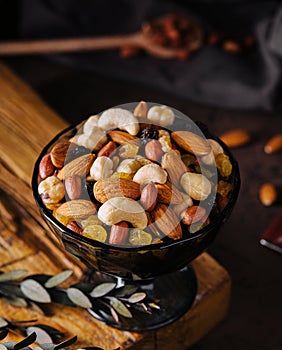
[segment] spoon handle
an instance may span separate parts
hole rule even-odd
[[[59,39],[34,40],[30,41],[24,41],[4,42],[0,43],[0,55],[19,55],[42,54],[86,51],[108,49],[112,49],[128,45],[139,46],[140,33],[135,33],[133,34],[116,36],[94,37],[73,38]]]

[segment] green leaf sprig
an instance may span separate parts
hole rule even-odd
[[[0,298],[15,306],[24,307],[35,307],[41,309],[46,304],[53,302],[68,306],[79,307],[87,309],[91,315],[101,320],[106,318],[112,322],[119,323],[121,318],[133,318],[135,312],[141,312],[151,314],[154,309],[160,309],[157,301],[149,298],[147,294],[134,284],[129,284],[122,287],[117,287],[117,283],[114,280],[110,281],[108,279],[102,280],[100,274],[96,280],[94,275],[91,282],[80,282],[70,286],[69,288],[60,288],[59,286],[69,278],[74,273],[70,270],[65,270],[54,276],[43,274],[28,275],[28,271],[24,270],[14,270],[0,274]],[[1,318],[0,320],[0,329],[1,327]]]
[[[40,324],[35,324],[36,320],[10,321],[6,319],[0,317],[0,350],[54,350],[65,349],[69,347],[74,344],[77,340],[77,335],[70,338],[63,340],[65,334],[52,327],[46,325]],[[12,342],[4,341],[10,331],[15,332],[24,338],[17,342]],[[80,348],[80,350],[103,350],[102,348],[94,346]],[[36,342],[37,346],[30,346]],[[113,350],[118,350],[121,348],[117,348]]]

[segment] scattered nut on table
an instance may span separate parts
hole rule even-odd
[[[259,192],[259,196],[261,203],[265,206],[270,206],[274,204],[276,202],[277,198],[277,190],[275,186],[271,183],[265,183],[260,187]]]
[[[266,143],[266,144],[264,148],[265,153],[270,154],[275,153],[281,150],[282,148],[282,134],[278,134],[274,136]]]
[[[251,137],[250,133],[246,130],[242,129],[234,129],[229,131],[228,131],[220,135],[220,138],[228,147],[233,148],[242,146],[250,142],[251,138]]]

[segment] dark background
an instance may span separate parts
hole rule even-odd
[[[24,0],[10,1],[0,0],[0,38],[4,39],[19,38],[24,39],[124,34],[140,30],[142,23],[172,11],[192,16],[198,19],[207,37],[212,32],[216,31],[226,38],[242,42],[248,34],[254,34],[257,43],[253,49],[235,56],[217,47],[205,45],[185,62],[173,61],[162,61],[143,55],[125,61],[111,52],[79,53],[55,58],[73,66],[120,79],[158,88],[173,95],[205,104],[239,109],[273,111],[281,110],[282,102],[281,74],[282,56],[282,5],[280,0],[251,1],[239,0],[142,0],[81,0],[78,5],[77,0]]]
[[[230,57],[219,49],[214,49],[211,57],[209,48],[204,47],[193,59],[183,62],[163,62],[146,56],[125,60],[121,59],[116,51],[101,53],[49,56],[8,57],[3,60],[38,92],[42,98],[66,120],[73,124],[92,114],[114,105],[143,99],[171,105],[185,113],[194,120],[199,120],[207,124],[212,132],[218,135],[232,128],[244,128],[252,134],[252,143],[232,151],[239,162],[242,179],[242,186],[237,204],[231,217],[208,251],[229,271],[232,279],[232,296],[228,318],[194,346],[193,350],[213,349],[220,350],[282,350],[281,324],[282,318],[282,263],[281,256],[259,245],[259,239],[264,230],[281,211],[281,202],[267,209],[258,200],[258,191],[261,184],[269,181],[282,188],[281,152],[273,155],[266,155],[263,151],[263,147],[267,140],[275,134],[282,131],[282,121],[279,107],[281,103],[280,74],[275,75],[276,82],[271,85],[267,69],[262,60],[261,52],[267,52],[277,70],[281,63],[278,52],[274,53],[262,45],[260,51],[252,52],[250,57]],[[65,1],[60,1],[60,20],[66,12],[76,24],[75,28],[65,33],[60,26],[52,31],[48,25],[50,20],[45,11],[38,12],[41,1],[26,0],[21,2],[15,2],[11,7],[11,2],[1,1],[0,24],[2,28],[4,13],[6,13],[4,30],[0,30],[2,40],[26,37],[62,35],[89,35],[90,31],[80,32],[80,26],[87,22],[77,20],[81,15],[84,19],[82,8],[79,16],[74,16],[75,11],[67,7]],[[224,8],[228,8],[228,12],[217,25],[223,27],[227,17],[236,14],[231,9],[244,9],[247,17],[236,17],[237,28],[244,24],[256,27],[263,21],[268,21],[268,29],[278,12],[278,2],[272,1],[251,2],[235,1],[223,2],[206,1],[198,2],[175,2],[186,11],[191,9],[198,14],[208,13],[208,8],[212,8],[214,17]],[[188,75],[177,75],[180,63],[186,74],[198,68],[193,78],[197,83],[203,67],[202,62],[212,60],[214,65],[225,58],[227,59],[225,72],[229,73],[230,59],[238,67],[246,67],[246,60],[251,60],[247,70],[248,76],[222,74],[221,81],[211,70],[209,77],[211,85],[207,84],[201,95],[190,95],[194,88],[181,93],[181,87],[192,84]],[[123,31],[138,29],[139,22],[131,19],[135,11],[128,11]],[[118,29],[110,29],[111,20],[106,20],[107,24],[97,34],[113,33]],[[54,1],[44,1],[51,13],[57,13]],[[138,77],[148,70],[153,74],[142,80]],[[223,98],[230,90],[231,84],[234,90],[229,100]],[[34,28],[41,22],[42,32]],[[248,96],[253,96],[251,103],[247,106]],[[106,6],[101,8],[101,13],[109,11]],[[93,1],[96,7],[105,2]],[[143,1],[151,9],[151,1]],[[262,64],[259,71],[254,62]],[[90,1],[80,2],[90,7]],[[63,22],[66,27],[71,28],[68,22]],[[154,82],[152,77],[157,77],[157,83]],[[149,17],[150,10],[144,10]],[[244,97],[247,91],[252,94]],[[73,7],[74,1],[68,1]],[[129,2],[123,1],[124,7]],[[217,96],[214,89],[217,85]],[[164,87],[162,81],[168,83]],[[35,14],[35,7],[37,12],[37,20]],[[166,79],[162,78],[165,73]]]

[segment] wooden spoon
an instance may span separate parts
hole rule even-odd
[[[141,32],[138,32],[133,34],[118,36],[92,37],[77,38],[53,39],[26,41],[4,42],[0,43],[0,55],[19,55],[42,54],[60,53],[69,52],[100,50],[120,48],[126,46],[132,46],[141,48],[147,51],[150,55],[164,59],[168,59],[176,57],[180,49],[175,49],[167,48],[163,46],[154,44],[152,41]]]
[[[134,47],[141,48],[154,57],[165,59],[169,59],[177,57],[184,50],[191,52],[194,51],[200,47],[202,43],[202,31],[198,27],[195,35],[190,37],[189,44],[184,47],[178,48],[171,48],[155,43],[150,36],[145,33],[146,23],[142,27],[141,31],[132,34],[115,36],[95,37],[72,38],[60,39],[51,39],[27,41],[5,42],[0,43],[0,55],[19,55],[44,54],[86,51],[112,49],[126,47]]]

